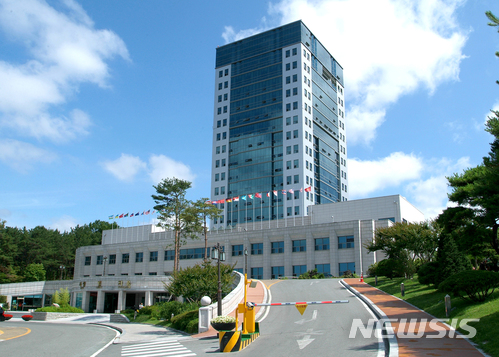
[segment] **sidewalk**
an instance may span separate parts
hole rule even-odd
[[[257,286],[254,288],[249,287],[247,291],[247,302],[261,303],[265,302],[266,294],[266,288],[263,282],[258,280],[254,280],[258,282]],[[209,330],[205,332],[191,336],[194,338],[199,338],[216,337],[218,332],[210,326]],[[255,307],[256,320],[258,321],[259,313],[260,309],[264,309],[261,307]],[[243,315],[239,313],[239,323],[242,324]],[[230,316],[235,316],[235,310],[228,314]],[[244,302],[244,298],[241,302],[242,303]]]
[[[445,338],[428,338],[428,336],[439,334],[435,329],[431,329],[428,323],[426,323],[423,337],[401,338],[397,338],[399,356],[450,356],[482,357],[485,356],[465,339],[461,338],[456,338],[457,332],[453,338],[449,338],[449,326],[442,323],[438,323],[438,328],[446,331]],[[425,319],[429,322],[434,317],[416,308],[410,304],[369,285],[361,282],[357,279],[343,279],[349,285],[367,298],[391,319],[396,320],[391,322],[395,336],[401,327],[401,334],[406,334],[409,326],[410,319],[417,319],[419,329],[420,325],[419,322]],[[407,323],[403,324],[400,323],[401,319],[406,319]],[[418,330],[413,333],[422,333]]]

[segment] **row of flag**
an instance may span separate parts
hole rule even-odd
[[[141,214],[140,211],[136,213],[131,213],[112,215],[109,216],[109,220],[113,219],[117,219],[131,217],[135,217],[145,215],[153,214],[157,212],[156,210],[147,210],[148,211],[143,211]]]
[[[219,200],[207,201],[205,202],[208,204],[219,204],[224,203],[237,202],[241,200],[244,200],[258,198],[262,198],[262,193],[254,193],[256,194],[251,194],[229,198]],[[266,196],[270,198],[272,194],[277,197],[279,192],[278,190],[274,190],[272,191],[267,191]],[[282,195],[286,195],[287,193],[292,194],[296,191],[292,189],[288,189],[290,190],[281,190]],[[312,187],[310,186],[306,188],[301,188],[300,187],[299,192],[311,192]]]

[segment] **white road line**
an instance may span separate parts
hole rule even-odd
[[[172,357],[195,356],[197,355],[185,347],[181,344],[174,340],[170,340],[168,341],[149,342],[143,343],[134,344],[132,345],[122,346],[121,355],[123,357],[158,357],[165,356]]]

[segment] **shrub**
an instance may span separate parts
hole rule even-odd
[[[385,276],[391,279],[395,277],[400,277],[404,276],[404,268],[403,263],[399,260],[389,258],[391,259],[386,259],[381,261],[377,263],[376,274],[379,276]]]
[[[499,274],[494,272],[477,270],[470,270],[458,273],[451,276],[445,280],[439,285],[438,289],[447,293],[451,293],[456,296],[476,302],[480,302],[484,301],[493,293],[495,288],[499,286]]]
[[[55,292],[52,298],[52,303],[56,303],[62,307],[67,306],[69,306],[70,298],[70,294],[67,288],[60,288],[59,290]]]
[[[172,324],[171,327],[179,330],[188,332],[187,327],[192,320],[198,319],[198,309],[194,310],[184,312],[177,316],[174,316],[171,320]]]
[[[78,313],[85,313],[82,309],[70,306],[57,307],[55,306],[49,306],[45,307],[39,308],[34,311],[39,312],[49,312]]]
[[[198,317],[192,320],[188,323],[186,328],[186,332],[191,333],[198,333],[199,318]]]
[[[157,304],[157,308],[154,309],[152,316],[159,319],[170,321],[172,317],[172,313],[174,317],[175,316],[179,315],[184,312],[200,308],[198,303],[181,303],[177,301],[171,301]]]
[[[420,266],[418,272],[418,279],[421,284],[429,285],[432,284],[437,284],[437,279],[439,266],[438,262],[429,262]]]
[[[300,275],[298,278],[299,279],[324,279],[325,277],[326,276],[322,273],[319,273],[316,268]]]

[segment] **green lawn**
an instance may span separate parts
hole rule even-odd
[[[476,328],[477,332],[476,336],[471,340],[477,344],[482,350],[492,356],[499,357],[499,291],[496,291],[487,301],[480,303],[474,303],[455,297],[451,299],[452,307],[450,318],[465,319],[480,319],[480,322],[471,322],[467,324]],[[444,299],[445,293],[440,293],[432,287],[419,284],[417,277],[413,279],[395,278],[392,280],[382,277],[378,279],[377,288],[404,300],[438,318],[445,318],[445,310]],[[365,282],[375,287],[375,278],[366,278]],[[405,289],[405,296],[401,297],[401,283],[404,283]],[[460,331],[467,335],[469,331]]]

